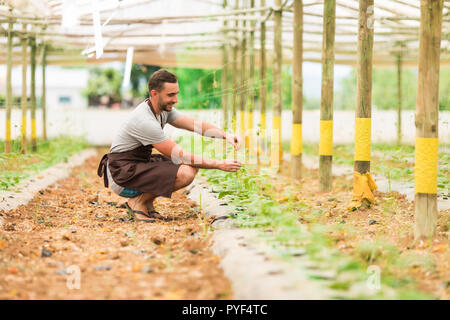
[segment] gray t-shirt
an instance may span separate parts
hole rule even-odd
[[[176,120],[181,114],[181,113],[174,108],[170,112],[164,111],[159,115],[155,116],[146,101],[142,101],[131,113],[119,130],[114,139],[109,152],[123,152],[131,150],[144,145],[156,144],[164,141],[168,139],[162,128],[166,123],[170,123]],[[161,117],[162,119],[162,127],[161,124]]]
[[[162,128],[166,123],[170,123],[176,120],[182,114],[174,108],[170,112],[164,111],[159,115],[155,116],[150,107],[145,100],[134,109],[122,125],[115,137],[111,146],[110,152],[123,152],[135,149],[143,145],[157,144],[168,139]],[[107,166],[107,173],[110,187],[115,193],[120,194],[124,188],[116,184],[112,178],[109,168]],[[162,120],[162,127],[161,124],[161,118]]]

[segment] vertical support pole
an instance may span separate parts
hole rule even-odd
[[[267,84],[268,82],[266,78],[266,25],[263,20],[260,27],[260,98],[260,138],[261,144],[258,144],[258,153],[257,151],[258,164],[260,164],[260,145],[264,145],[266,140],[266,115],[267,93]],[[265,8],[265,0],[261,0],[260,6]],[[264,17],[266,13],[262,11],[260,16]]]
[[[397,144],[401,145],[401,139],[402,139],[401,135],[402,119],[402,52],[400,51],[397,55],[396,59],[397,65],[397,98],[398,102],[397,109]],[[401,51],[401,46],[400,49]]]
[[[292,178],[297,179],[301,179],[302,175],[301,164],[302,166],[302,113],[303,109],[302,74],[303,52],[303,0],[294,0],[294,32],[293,55],[292,93],[292,107],[293,117],[291,143],[291,158]]]
[[[235,31],[235,38],[233,41],[232,64],[232,80],[233,86],[232,109],[232,128],[234,133],[236,132],[237,128],[237,96],[238,92],[237,88],[238,84],[238,68],[237,64],[238,54],[238,41],[237,37],[238,33],[237,28],[238,30],[238,19],[235,22],[236,33]],[[239,0],[235,0],[235,9],[237,10],[239,7]]]
[[[42,94],[41,98],[42,114],[42,118],[43,124],[42,122],[43,130],[43,140],[45,141],[47,140],[46,113],[46,63],[47,47],[45,43],[42,46],[42,51],[43,49],[42,56]]]
[[[226,132],[228,129],[228,103],[229,99],[228,84],[228,59],[227,30],[226,32],[228,21],[227,23],[227,19],[224,19],[223,28],[224,26],[224,34],[223,53],[222,51],[223,57],[223,64],[221,82],[222,101],[223,115],[223,127]],[[223,155],[226,156],[226,140],[223,140]],[[223,7],[226,11],[227,4],[227,0],[223,0]]]
[[[30,39],[31,56],[30,54],[31,70],[31,81],[30,96],[31,118],[31,143],[33,152],[37,151],[37,145],[36,122],[36,85],[35,81],[36,71],[36,40],[33,36]]]
[[[224,31],[224,37],[225,41],[223,45],[223,59],[222,80],[221,78],[222,86],[222,95],[223,119],[223,126],[226,130],[228,126],[228,57],[227,36],[227,31]],[[223,27],[226,30],[228,22],[227,19],[224,19]],[[223,6],[225,10],[227,6],[227,0],[223,0]]]
[[[22,26],[23,34],[23,38],[21,39],[22,51],[22,90],[21,103],[22,113],[21,130],[22,152],[27,154],[27,39],[25,35],[27,27],[25,23]]]
[[[336,0],[329,0],[324,3],[323,26],[322,68],[321,106],[320,109],[320,133],[319,156],[319,179],[321,191],[331,191],[332,187],[332,158],[333,136],[333,103],[334,59],[334,53],[336,13]]]
[[[371,107],[372,85],[372,67],[373,45],[373,24],[374,0],[359,0],[358,37],[357,70],[357,99],[355,119],[355,141],[353,195],[352,201],[349,209],[355,210],[362,205],[369,207],[375,200],[371,191],[376,188],[376,186],[370,174],[370,158],[371,136]]]
[[[281,122],[282,100],[281,74],[282,62],[282,30],[281,21],[282,15],[281,4],[281,0],[275,0],[274,17],[274,46],[275,60],[273,66],[273,82],[272,86],[273,92],[272,94],[273,98],[273,113],[271,143],[271,166],[275,168],[279,171],[280,165],[282,159],[281,136]]]
[[[237,37],[238,33],[238,20],[235,20],[235,30],[236,28],[235,36],[233,40],[232,63],[232,121],[232,129],[235,134],[237,130],[237,98],[238,92],[237,88],[238,84],[238,71],[237,67],[238,51],[238,41]],[[239,0],[235,0],[235,9],[237,10],[239,7]],[[234,155],[235,160],[238,154],[235,149],[233,149]]]
[[[437,170],[438,148],[438,112],[440,49],[442,28],[443,0],[421,0],[420,38],[419,51],[419,62],[418,85],[415,122],[416,128],[415,157],[415,239],[432,237],[435,232],[437,220]]]
[[[238,48],[237,44],[233,44],[233,50],[232,55],[233,53],[232,60],[233,58],[232,67],[232,87],[233,91],[232,100],[232,128],[233,132],[236,132],[237,128],[236,120],[237,116],[237,54]]]
[[[246,33],[245,29],[247,24],[245,19],[247,14],[243,14],[244,19],[243,22],[243,26],[241,46],[241,67],[240,74],[241,72],[240,99],[240,111],[239,115],[240,115],[239,119],[240,125],[240,134],[244,139],[244,144],[245,148],[248,148],[245,126],[245,114],[247,102],[247,98],[246,67],[246,50],[247,44]],[[246,8],[246,0],[243,0],[243,8]]]
[[[255,33],[254,31],[255,27],[255,23],[252,19],[250,25],[251,27],[249,41],[249,75],[248,80],[249,86],[249,93],[248,110],[247,119],[248,141],[248,149],[249,151],[248,156],[254,160],[254,147],[253,124],[253,113],[256,97],[254,78],[255,78],[255,62],[254,43]],[[255,6],[255,0],[250,0],[250,6],[252,10]]]
[[[12,51],[13,23],[11,20],[8,24],[8,30],[7,64],[6,87],[6,95],[5,99],[6,105],[6,124],[5,147],[5,153],[9,153],[12,152],[11,131],[11,117],[13,97],[12,96],[12,82],[11,84],[12,76]]]

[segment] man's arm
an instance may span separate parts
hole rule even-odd
[[[229,171],[233,172],[239,170],[241,166],[241,162],[234,160],[216,160],[204,158],[188,152],[182,150],[180,146],[176,144],[172,139],[168,139],[160,143],[154,144],[153,145],[156,149],[163,154],[171,158],[173,162],[178,163],[189,165],[193,167],[208,169],[219,169],[225,171]]]
[[[201,134],[203,136],[214,138],[225,139],[235,147],[235,149],[240,149],[240,138],[236,135],[227,133],[213,125],[209,123],[199,120],[197,120],[184,114],[183,114],[170,124],[177,128],[183,129]]]

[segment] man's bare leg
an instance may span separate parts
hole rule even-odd
[[[176,181],[175,179],[174,190],[172,191],[176,191],[191,184],[194,179],[196,174],[197,174],[199,169],[191,166],[189,165],[181,165],[178,171]]]

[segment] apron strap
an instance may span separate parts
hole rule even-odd
[[[97,172],[98,176],[101,177],[102,177],[103,174],[104,182],[104,186],[106,187],[110,186],[109,185],[107,174],[107,166],[108,154],[105,154],[102,158],[99,165]]]

